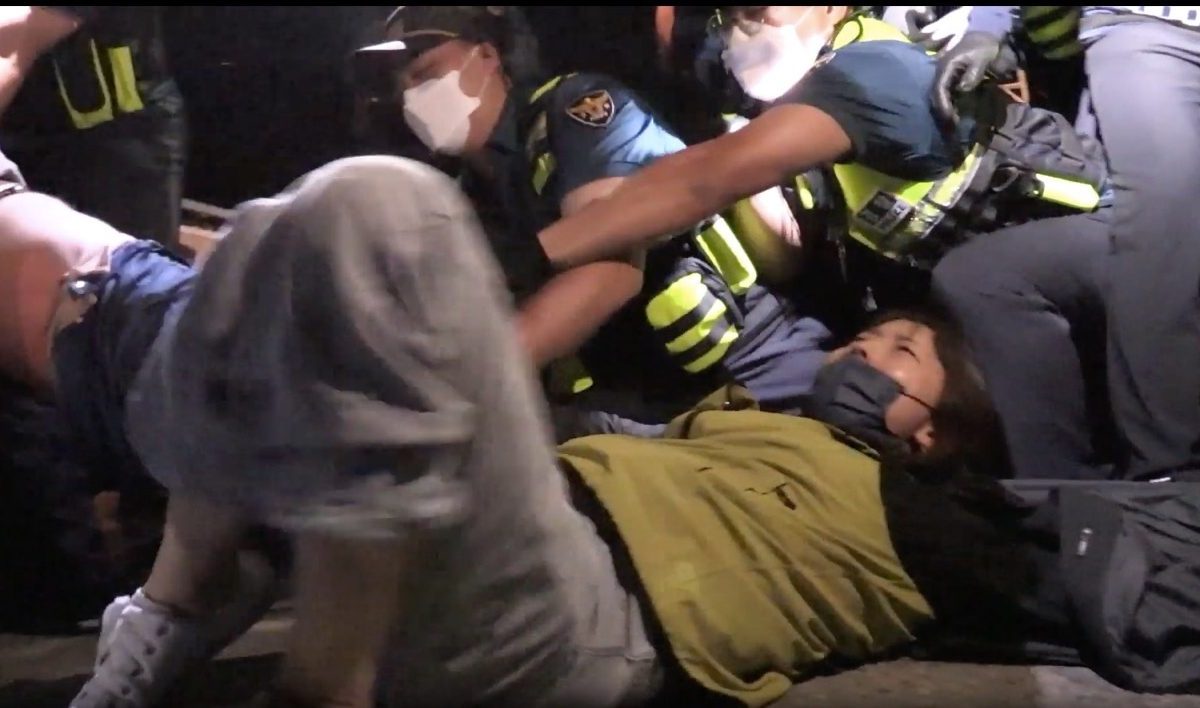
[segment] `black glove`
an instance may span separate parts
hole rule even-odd
[[[914,43],[931,52],[940,53],[952,37],[948,36],[938,40],[933,40],[925,35],[922,30],[928,25],[934,23],[938,18],[931,6],[925,6],[918,9],[909,9],[904,17],[907,26],[906,35],[910,42]]]
[[[1015,73],[1017,66],[1016,56],[1007,46],[1003,38],[984,32],[967,32],[959,43],[939,58],[930,98],[936,115],[947,123],[957,123],[959,117],[954,102],[955,94],[973,92],[988,74],[1001,79]]]

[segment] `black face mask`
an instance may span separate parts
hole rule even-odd
[[[838,428],[867,442],[875,442],[883,438],[895,439],[895,435],[888,430],[885,420],[886,411],[898,397],[905,396],[932,410],[928,404],[904,392],[898,382],[870,365],[859,356],[845,355],[840,359],[824,366],[818,372],[805,411],[807,415]]]

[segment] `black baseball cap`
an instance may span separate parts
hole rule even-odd
[[[504,21],[508,6],[398,6],[388,17],[385,23],[383,41],[357,49],[357,54],[386,53],[403,62],[451,39],[461,39],[473,42],[501,42],[506,26]]]

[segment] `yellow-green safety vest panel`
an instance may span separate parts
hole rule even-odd
[[[547,366],[547,386],[551,392],[560,395],[578,395],[592,388],[595,382],[581,359],[577,356],[566,356],[555,360]]]
[[[843,24],[835,35],[831,43],[831,49],[835,50],[857,41],[891,40],[910,42],[900,30],[885,22],[868,17],[857,17]],[[802,207],[806,209],[814,209],[815,201],[812,190],[803,173],[793,177],[796,193]]]
[[[666,349],[685,371],[698,374],[719,362],[739,335],[737,327],[731,322],[726,304],[715,296],[703,282],[700,273],[689,273],[671,282],[648,302],[645,311],[650,324],[666,342]]]
[[[687,372],[699,373],[719,363],[740,334],[724,302],[712,293],[699,274],[689,273],[664,284],[664,288],[650,298],[645,309],[646,318],[673,359]],[[751,257],[726,219],[719,215],[706,223],[693,237],[695,245],[734,295],[744,294],[757,281],[758,273]],[[542,111],[534,120],[525,146],[532,162],[532,185],[538,196],[542,195],[556,167],[554,156],[547,148],[546,114]],[[577,356],[550,365],[551,388],[557,393],[578,393],[588,389],[594,382]],[[573,74],[566,74],[547,81],[530,95],[530,104],[536,103]]]
[[[933,181],[915,181],[896,178],[858,164],[836,164],[832,168],[848,212],[848,232],[851,237],[882,255],[896,259],[902,258],[913,246],[939,226],[947,212],[958,203],[976,179],[987,146],[975,145],[960,165],[943,178]],[[1084,211],[1095,209],[1100,196],[1090,184],[1039,174],[1034,179],[1039,191],[1033,196]],[[854,42],[884,40],[909,41],[899,30],[886,23],[869,18],[855,18],[840,28],[831,45],[835,50]],[[802,191],[803,183],[797,178],[798,191]]]
[[[1078,39],[1081,11],[1081,7],[1063,6],[1022,6],[1021,11],[1022,24],[1026,34],[1043,55],[1051,59],[1067,59],[1082,53],[1083,48]]]
[[[838,181],[849,216],[848,231],[852,238],[890,258],[900,258],[939,225],[947,212],[957,203],[976,176],[984,148],[977,145],[957,168],[942,179],[935,181],[917,182],[896,178],[857,164],[834,165],[833,171]]]
[[[79,107],[75,105],[58,60],[52,60],[60,96],[74,127],[81,130],[91,128],[114,119],[117,113],[131,113],[143,110],[144,105],[137,86],[137,80],[132,59],[132,52],[129,46],[107,47],[104,52],[107,63],[102,59],[100,49],[94,40],[90,40],[87,45],[94,74],[86,80],[95,80],[99,89],[100,105]]]

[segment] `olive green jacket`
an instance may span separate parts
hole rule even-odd
[[[828,426],[811,419],[761,412],[742,388],[727,387],[671,423],[663,440],[610,435],[579,438],[560,447],[560,459],[576,472],[612,517],[674,654],[690,677],[706,688],[756,707],[777,699],[820,662],[832,656],[861,661],[914,639],[914,628],[930,618],[933,612],[901,565],[890,539],[881,498],[878,460],[867,448],[856,448],[836,439]]]

